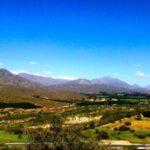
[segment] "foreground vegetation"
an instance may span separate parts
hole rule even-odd
[[[0,143],[4,144],[9,142],[22,143],[29,143],[23,145],[22,149],[34,150],[35,148],[40,150],[47,149],[61,149],[68,150],[72,149],[75,150],[79,149],[88,150],[92,150],[105,149],[104,145],[100,144],[102,140],[126,140],[132,143],[150,143],[150,111],[149,100],[147,96],[142,98],[136,99],[130,96],[123,99],[128,102],[128,104],[120,98],[112,102],[109,98],[106,102],[89,102],[87,98],[83,100],[73,104],[65,102],[60,102],[57,100],[53,101],[55,107],[36,107],[28,103],[19,103],[15,105],[14,103],[0,103],[2,107],[0,110]],[[40,98],[38,95],[36,98]],[[31,108],[28,106],[33,106]]]

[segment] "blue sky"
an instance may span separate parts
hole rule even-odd
[[[98,78],[104,76],[111,76],[119,78],[132,84],[134,83],[144,85],[150,84],[150,18],[150,0],[68,0],[11,0],[7,0],[3,1],[0,1],[0,68],[6,68],[14,72],[26,72],[36,74],[41,74],[47,76],[67,78]]]

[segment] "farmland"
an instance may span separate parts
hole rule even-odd
[[[92,143],[92,149],[100,149],[97,147],[102,146],[99,142],[105,140],[107,141],[112,140],[119,141],[123,140],[132,143],[139,143],[141,144],[150,143],[150,112],[149,101],[148,97],[142,98],[125,98],[107,96],[107,99],[104,100],[105,96],[100,98],[96,97],[96,101],[91,101],[91,95],[83,100],[79,100],[71,103],[66,101],[52,100],[48,100],[49,106],[34,105],[33,103],[7,103],[1,102],[0,115],[0,140],[2,144],[9,143],[30,143],[33,148],[38,139],[38,144],[41,144],[41,147],[46,146],[45,144],[43,145],[42,143],[47,141],[52,144],[52,148],[53,147],[66,143],[66,147],[71,142],[73,137],[79,142],[77,143],[84,142],[82,143],[85,147],[89,147],[88,143]],[[30,144],[28,145],[23,145],[22,148],[29,149]],[[63,143],[59,141],[55,141],[54,139],[59,137]],[[54,138],[53,140],[49,137],[51,136]],[[91,141],[92,138],[95,141]]]

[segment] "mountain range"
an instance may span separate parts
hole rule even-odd
[[[110,77],[111,76],[106,76],[102,78],[89,80],[87,79],[79,79],[73,80],[57,79],[55,78],[38,76],[24,73],[21,73],[17,75],[20,77],[26,78],[26,79],[36,83],[40,83],[42,85],[46,86],[49,90],[56,91],[60,91],[64,90],[64,91],[83,92],[97,92],[101,91],[110,92],[130,92],[135,91],[142,92],[146,90],[144,89],[149,89],[148,87],[146,88],[146,87],[144,88],[140,86],[135,84],[133,85],[131,85],[119,79]]]
[[[127,83],[116,78],[113,78],[109,76],[106,76],[102,78],[90,80],[86,79],[80,79],[72,80],[58,79],[49,77],[45,77],[33,75],[24,73],[20,73],[19,75],[18,73],[18,76],[29,80],[33,82],[39,83],[46,86],[57,85],[67,84],[71,84],[88,85],[105,85],[124,88],[132,88],[130,87],[132,86]]]
[[[0,86],[5,85],[10,85],[23,87],[28,88],[43,88],[49,91],[62,91],[81,92],[87,93],[92,92],[101,92],[99,91],[106,92],[133,92],[137,91],[138,92],[142,92],[150,89],[150,87],[148,86],[144,88],[137,85],[131,85],[119,79],[108,76],[102,78],[90,80],[86,79],[67,80],[63,79],[57,79],[55,78],[38,76],[24,73],[19,73],[21,74],[16,75],[5,69],[0,69]]]

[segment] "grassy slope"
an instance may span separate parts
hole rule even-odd
[[[67,104],[61,101],[70,101],[79,100],[83,99],[84,96],[80,94],[76,93],[66,92],[50,92],[43,88],[41,89],[34,89],[24,88],[12,86],[1,86],[0,84],[0,101],[3,102],[28,102],[33,103],[38,105],[47,106],[59,106]],[[45,98],[45,99],[35,97],[33,96],[38,95]],[[58,100],[60,101],[55,101],[53,100]]]
[[[19,139],[18,135],[4,131],[1,131],[0,129],[0,143],[5,143],[18,142],[19,143],[24,142],[28,142],[28,137],[24,135],[20,138]]]

